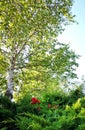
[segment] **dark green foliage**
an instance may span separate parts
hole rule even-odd
[[[8,98],[4,96],[0,96],[0,121],[4,119],[6,119],[10,117],[13,117],[16,113],[16,107],[15,103],[11,102]]]
[[[81,107],[85,108],[85,97],[80,100],[81,104]]]
[[[70,91],[68,104],[70,105],[75,102],[76,102],[77,99],[83,97],[84,95],[84,94],[81,87],[76,88],[78,89],[72,90]]]
[[[32,97],[29,93],[23,97],[20,101],[15,104],[9,101],[10,100],[6,97],[0,97],[0,129],[3,130],[42,130],[84,130],[85,128],[85,106],[85,98],[81,90],[77,91],[77,88],[76,90],[72,90],[69,94],[61,93],[61,91],[49,92],[42,93],[42,96],[40,97],[35,97],[40,100],[40,103],[32,104],[31,101]],[[75,94],[77,93],[76,92],[80,93],[81,92],[80,96]],[[15,109],[16,107],[16,111]],[[72,98],[69,98],[70,97]]]
[[[28,94],[24,96],[23,99],[20,100],[17,107],[17,112],[22,113],[20,112],[24,112],[31,111],[32,110],[30,105],[31,101],[31,97],[30,94]]]
[[[4,128],[4,125],[5,121],[11,118],[15,118],[14,117],[16,114],[16,107],[15,103],[11,102],[8,98],[4,96],[0,96],[0,122],[4,122],[2,123],[0,123],[0,129],[3,125]],[[13,129],[12,128],[12,125],[9,125],[9,130]],[[8,125],[7,126],[8,128]]]

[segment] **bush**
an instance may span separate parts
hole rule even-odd
[[[44,95],[39,98],[40,97],[33,97],[29,94],[25,95],[23,99],[20,100],[17,104],[10,102],[10,100],[6,97],[1,97],[0,100],[0,117],[1,115],[0,122],[0,129],[5,130],[43,130],[41,129],[46,130],[84,130],[85,128],[85,116],[84,118],[85,112],[85,97],[82,96],[81,98],[75,98],[75,94],[72,98],[73,92],[71,92],[71,95],[63,94],[60,92],[55,92],[53,93],[48,93],[42,94]],[[71,101],[69,101],[69,97],[71,97]]]
[[[4,96],[0,96],[0,128],[6,129],[8,128],[4,127],[6,128],[2,128],[7,125],[5,125],[6,120],[9,120],[10,118],[14,118],[14,117],[16,114],[16,104],[11,102],[8,98]],[[9,125],[10,128],[12,126]],[[10,130],[11,128],[8,129]],[[8,124],[7,126],[8,127]]]

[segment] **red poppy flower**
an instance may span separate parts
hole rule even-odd
[[[40,100],[39,100],[34,97],[31,99],[31,104],[41,103],[40,102]]]

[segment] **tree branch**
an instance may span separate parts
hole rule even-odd
[[[2,53],[9,53],[7,51],[2,49],[1,47],[0,50]]]
[[[15,57],[17,57],[23,49],[27,42],[25,42],[20,49],[16,54]],[[28,40],[32,37],[35,32],[35,31],[29,36]]]

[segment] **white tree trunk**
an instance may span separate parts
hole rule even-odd
[[[7,86],[6,97],[7,95],[10,100],[13,98],[14,83],[14,69],[15,61],[13,57],[12,57],[10,62],[10,66],[8,71],[7,74]]]
[[[8,72],[7,77],[7,89],[6,94],[11,100],[13,96],[14,83],[14,71],[10,69]]]

